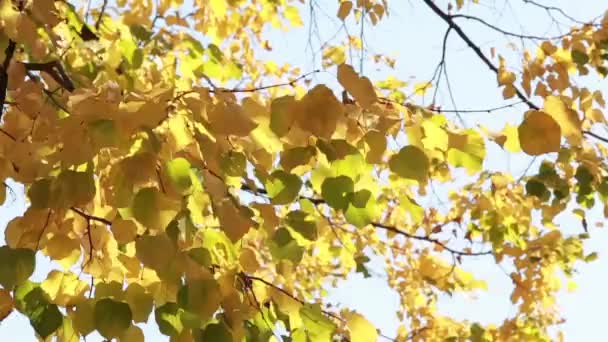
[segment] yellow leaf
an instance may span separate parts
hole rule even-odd
[[[433,87],[431,86],[433,86],[431,82],[421,82],[414,85],[414,94],[421,96],[423,96],[426,92],[427,91]]]
[[[355,312],[350,312],[344,315],[347,322],[348,329],[350,333],[350,341],[355,342],[369,342],[378,340],[378,333],[374,326],[367,320],[361,315]]]
[[[345,19],[350,13],[353,7],[353,3],[350,1],[344,1],[340,3],[340,5],[337,16],[342,20],[346,20]]]
[[[53,260],[58,261],[66,270],[77,262],[81,255],[81,246],[80,241],[76,239],[72,239],[67,236],[62,234],[59,234],[52,237],[46,244],[44,252],[47,255]]]
[[[539,111],[529,111],[521,125],[518,128],[518,135],[521,148],[526,153],[534,156],[552,152],[559,152],[561,144],[561,131],[560,127],[551,116]]]
[[[573,145],[579,145],[582,139],[581,122],[576,112],[567,106],[562,98],[555,96],[548,96],[545,100],[543,111],[551,116],[557,122],[561,129],[562,134],[566,137],[569,143]]]
[[[430,149],[437,149],[443,151],[447,151],[448,147],[449,138],[447,132],[443,129],[436,123],[432,120],[425,120],[422,124],[423,131],[425,137],[421,140],[425,148]]]
[[[153,299],[151,295],[147,293],[145,289],[140,285],[136,283],[130,284],[125,292],[125,300],[129,305],[133,315],[133,320],[136,322],[147,322],[153,307]]]
[[[228,6],[228,2],[224,0],[210,0],[210,4],[209,2],[210,7],[214,14],[217,18],[224,18],[226,15],[227,10]]]
[[[508,71],[504,69],[499,70],[499,71],[497,76],[499,85],[504,86],[511,85],[515,82],[516,78],[516,75],[512,72]]]
[[[288,5],[289,6],[286,6],[284,14],[286,19],[290,22],[290,24],[294,26],[294,27],[298,27],[303,26],[303,22],[299,14],[297,7]]]
[[[338,65],[338,75],[337,75],[339,83],[347,90],[364,109],[367,109],[378,100],[373,86],[370,80],[366,77],[360,77],[354,70],[352,66],[345,64]]]
[[[84,295],[89,288],[89,285],[85,282],[81,280],[73,273],[66,273],[54,270],[49,273],[49,274],[46,280],[43,281],[40,286],[50,298],[53,303],[62,306],[75,305],[85,299]]]

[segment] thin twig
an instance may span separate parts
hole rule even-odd
[[[456,32],[464,41],[474,52],[482,61],[488,68],[498,75],[499,71],[497,67],[484,55],[479,46],[474,43],[462,29],[459,25],[455,23],[452,16],[444,12],[431,0],[422,0],[425,4],[451,27],[456,31]],[[529,106],[528,107],[535,110],[539,110],[539,107],[533,103],[516,87],[515,87],[516,96]]]
[[[41,231],[38,237],[37,244],[36,242],[36,247],[35,251],[37,251],[39,250],[40,242],[49,223],[52,212],[52,211],[53,210],[49,209],[45,222]]]
[[[286,290],[262,278],[257,277],[249,275],[243,273],[240,275],[246,279],[257,281],[262,283],[280,292],[298,302],[303,305],[309,304],[304,301],[305,300],[300,299]],[[326,315],[339,321],[343,321],[343,319],[337,315],[327,311],[323,310],[321,312]]]
[[[5,58],[2,65],[2,70],[0,70],[0,119],[2,116],[5,102],[6,98],[6,94],[8,86],[8,68],[16,48],[16,44],[13,40],[9,40],[8,45],[5,51]]]
[[[588,135],[606,143],[608,143],[608,138],[603,137],[592,132],[587,130],[585,130],[581,133]]]
[[[103,3],[99,14],[94,26],[96,30],[99,30],[100,25],[102,21],[102,18],[105,12],[108,1],[109,0],[103,0]]]
[[[81,210],[75,207],[71,207],[70,209],[81,216],[82,217],[88,220],[91,220],[96,221],[102,223],[106,225],[112,225],[112,223],[110,220],[100,217],[88,214]]]
[[[274,85],[263,86],[251,88],[247,88],[217,89],[210,89],[209,91],[213,93],[216,92],[242,93],[256,92],[259,91],[274,88],[286,86],[293,86],[299,81],[313,74],[321,72],[322,71],[317,69],[302,75],[288,82],[273,84]]]
[[[570,35],[570,33],[562,34],[562,35],[546,37],[516,33],[504,30],[482,19],[477,17],[464,14],[456,14],[451,16],[451,18],[456,19],[460,18],[475,21],[484,25],[504,35],[518,38],[522,39],[537,40],[543,40],[541,41],[550,40],[558,40]]]
[[[416,240],[423,241],[434,244],[441,247],[451,253],[460,256],[481,256],[493,254],[493,251],[475,252],[460,251],[449,247],[444,243],[437,239],[426,236],[413,235],[402,230],[394,226],[387,225],[379,222],[370,222],[371,225],[379,229],[383,229],[405,237]],[[243,183],[241,186],[241,190],[247,191],[263,195],[267,195],[266,189],[253,189]],[[311,201],[314,205],[325,204],[327,203],[322,199],[303,196],[300,197]]]
[[[584,22],[576,19],[568,14],[562,9],[558,7],[544,5],[532,0],[523,0],[524,3],[530,4],[543,9],[549,13],[549,12],[554,11],[560,13],[561,15],[575,23],[583,25],[590,25],[597,26],[602,25],[591,22]]]

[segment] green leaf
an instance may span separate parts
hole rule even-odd
[[[346,176],[334,177],[326,178],[322,184],[321,188],[322,196],[328,205],[335,209],[342,210],[346,209],[348,207],[350,195],[354,190],[354,183],[352,179]]]
[[[571,55],[572,59],[577,65],[582,66],[588,63],[589,61],[589,57],[586,53],[579,50],[574,49],[571,51]]]
[[[270,243],[270,249],[274,259],[279,260],[284,260],[282,259],[290,260],[292,263],[297,264],[301,261],[304,252],[303,248],[299,246],[288,230],[286,228],[280,227],[274,234]]]
[[[300,308],[299,312],[303,322],[303,324],[309,336],[312,341],[331,341],[332,336],[336,328],[333,322],[323,314],[321,307],[317,304],[305,304]]]
[[[285,150],[281,152],[280,163],[281,167],[287,172],[289,172],[296,167],[299,166],[308,164],[312,158],[316,155],[316,149],[310,145],[305,147],[297,147]]]
[[[276,170],[270,175],[266,181],[266,189],[271,199],[273,204],[288,204],[294,201],[298,196],[302,183],[301,179],[297,176],[281,170]]]
[[[49,178],[44,178],[35,181],[30,187],[27,194],[31,204],[31,207],[35,209],[40,209],[49,208],[51,205],[51,189],[53,180]]]
[[[392,172],[403,178],[416,180],[419,182],[425,182],[429,175],[430,163],[428,158],[424,151],[417,147],[412,145],[402,148],[398,153],[392,156],[389,161],[389,167]]]
[[[233,338],[232,333],[225,323],[213,323],[206,326],[202,335],[202,341],[232,342]]]
[[[135,219],[148,228],[156,230],[163,231],[175,217],[181,208],[181,203],[170,198],[161,193],[155,188],[143,188],[136,194],[133,200],[131,209]]]
[[[20,285],[16,286],[14,290],[14,295],[13,295],[15,302],[15,307],[20,311],[27,315],[31,310],[28,305],[27,296],[35,290],[39,292],[39,296],[45,297],[44,291],[39,287],[40,283],[35,283],[28,280]]]
[[[39,284],[28,281],[15,288],[14,297],[17,309],[30,319],[30,323],[38,335],[45,338],[53,333],[62,325],[63,317],[55,304],[50,304],[46,293],[40,288]]]
[[[243,153],[239,152],[230,151],[222,156],[221,162],[220,166],[225,175],[233,177],[242,177],[245,172],[246,168],[246,164],[247,160],[245,155]]]
[[[93,200],[96,192],[96,188],[92,172],[78,172],[70,170],[63,170],[53,182],[51,189],[51,196],[50,203],[55,208],[68,208],[77,205],[86,204]]]
[[[119,133],[113,120],[104,119],[100,119],[89,123],[88,126],[89,132],[93,145],[98,149],[115,146],[119,143]]]
[[[312,216],[305,212],[300,210],[296,210],[290,212],[287,216],[286,220],[288,225],[303,236],[305,238],[312,241],[316,240],[318,237],[316,221]]]
[[[35,267],[35,254],[32,250],[20,248],[14,249],[7,246],[2,246],[0,249],[0,284],[6,289],[12,289],[15,285],[19,285],[25,282],[33,274]]]
[[[355,184],[363,175],[368,174],[371,169],[371,165],[367,164],[364,159],[362,155],[357,152],[356,154],[351,154],[344,156],[344,158],[335,160],[331,165],[331,169],[336,177],[341,176],[345,176],[351,178]]]
[[[526,192],[528,196],[534,196],[539,198],[540,200],[545,201],[549,199],[550,197],[550,193],[543,182],[536,179],[530,179],[526,184],[525,189],[526,187]]]
[[[350,198],[350,202],[344,214],[347,221],[359,228],[361,228],[373,222],[377,214],[377,207],[374,199],[370,191],[364,189],[351,194]]]
[[[193,248],[189,250],[188,250],[187,254],[195,261],[200,265],[206,267],[211,267],[212,263],[213,263],[211,253],[205,248],[200,247],[198,248]]]
[[[175,336],[181,333],[184,328],[181,318],[183,311],[178,305],[179,304],[169,302],[155,309],[155,319],[161,333],[168,336]]]
[[[189,311],[197,315],[203,321],[205,321],[212,317],[214,312],[219,308],[222,296],[221,295],[218,283],[212,279],[191,279],[186,286],[182,287],[180,296],[184,301],[184,303],[178,303]]]
[[[356,272],[358,273],[362,273],[364,276],[364,278],[368,278],[372,277],[364,263],[366,263],[370,261],[369,257],[368,257],[364,255],[360,255],[356,257],[355,256],[354,260],[356,264]]]
[[[115,301],[109,298],[103,298],[96,302],[94,313],[94,319],[96,328],[101,335],[109,339],[118,337],[130,327],[132,319],[132,311],[127,303]]]
[[[192,182],[190,176],[190,172],[191,166],[188,160],[180,157],[167,162],[166,167],[166,173],[171,182],[171,183],[178,192],[183,193],[190,189]]]
[[[45,338],[54,333],[62,325],[63,321],[63,317],[56,304],[48,304],[44,306],[35,310],[30,316],[30,323],[38,335]]]

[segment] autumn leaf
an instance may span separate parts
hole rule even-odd
[[[518,128],[518,133],[520,145],[523,151],[531,155],[540,155],[552,152],[558,152],[560,148],[561,132],[561,128],[551,116],[542,112],[536,111],[529,111],[522,123]]]
[[[377,98],[371,81],[366,77],[360,77],[354,70],[352,66],[345,64],[338,65],[338,80],[343,87],[347,90],[364,109],[368,109],[371,105],[377,101]]]

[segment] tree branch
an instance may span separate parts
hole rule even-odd
[[[422,0],[429,8],[449,25],[453,29],[474,52],[491,71],[498,75],[499,71],[497,67],[484,55],[479,46],[476,45],[453,20],[453,16],[449,15],[441,10],[432,0]],[[516,96],[529,106],[528,107],[535,110],[539,110],[539,107],[532,103],[517,87],[513,87],[515,88]]]
[[[71,207],[70,209],[81,216],[87,220],[91,220],[99,222],[109,226],[113,224],[111,221],[104,218],[88,214],[81,210],[75,207]]]
[[[321,70],[315,70],[299,76],[296,78],[288,82],[281,83],[251,88],[240,88],[224,89],[220,88],[214,89],[210,89],[209,92],[213,93],[218,92],[241,93],[257,92],[258,91],[265,90],[278,87],[289,86],[293,86],[299,81],[313,74],[321,72]]]
[[[60,62],[55,60],[56,61],[52,61],[44,63],[23,63],[26,69],[30,71],[41,71],[45,72],[50,75],[53,79],[65,89],[70,92],[74,91],[75,88],[72,82],[65,72]]]
[[[606,143],[608,143],[608,138],[603,137],[592,132],[587,130],[583,130],[582,133],[588,135]]]
[[[548,14],[549,12],[554,11],[560,13],[561,15],[575,23],[582,25],[587,25],[600,26],[600,24],[598,24],[591,22],[584,22],[576,19],[568,14],[562,9],[558,7],[544,5],[532,0],[523,0],[524,3],[533,5],[539,8],[544,9]]]
[[[454,255],[463,256],[477,256],[492,255],[494,251],[474,252],[469,252],[457,250],[450,247],[438,239],[426,236],[413,235],[394,226],[384,224],[380,222],[371,222],[370,224],[376,228],[392,232],[410,239],[427,242],[439,246]],[[257,188],[253,189],[247,185],[243,184],[241,186],[241,190],[247,191],[259,196],[260,195],[267,195],[266,190]],[[301,198],[306,199],[317,205],[326,203],[323,199],[301,196]]]
[[[16,48],[16,44],[13,40],[9,40],[8,45],[5,51],[5,58],[2,65],[2,70],[0,70],[0,120],[2,116],[4,111],[4,106],[6,98],[6,94],[8,86],[8,68]]]
[[[456,14],[451,16],[452,19],[456,19],[461,18],[478,22],[504,35],[522,39],[537,40],[558,40],[570,35],[569,33],[556,36],[546,37],[532,35],[528,35],[510,32],[502,29],[482,19],[477,17],[464,14]]]
[[[105,12],[108,1],[109,0],[103,0],[103,3],[99,14],[94,26],[96,30],[99,30],[100,25],[102,20],[102,18]]]

